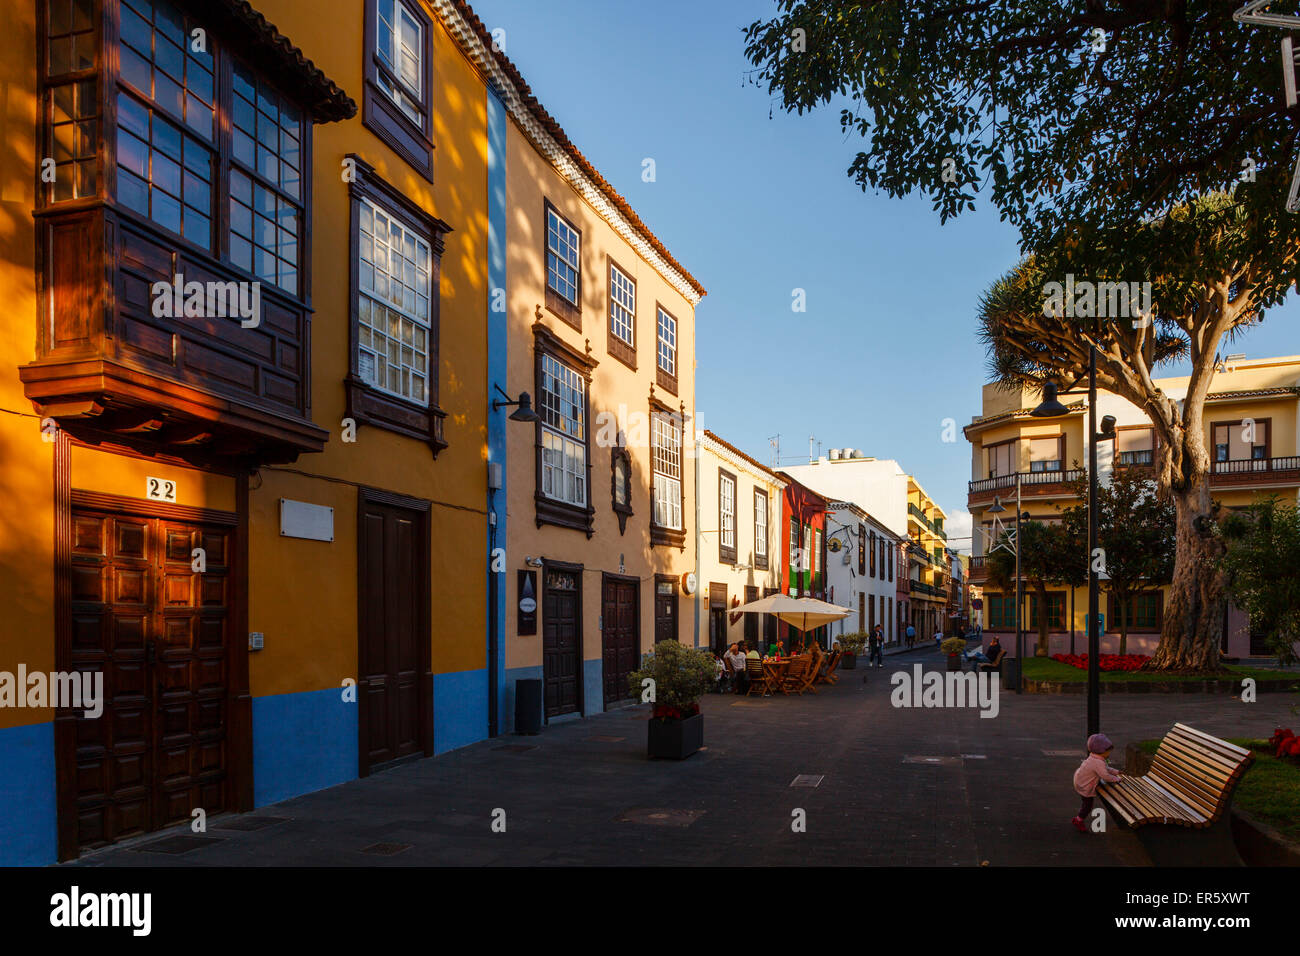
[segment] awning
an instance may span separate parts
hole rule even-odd
[[[785,594],[773,594],[733,609],[735,613],[771,614],[800,631],[806,631],[852,615],[854,610],[812,598],[793,598]]]

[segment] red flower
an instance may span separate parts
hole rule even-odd
[[[1135,671],[1141,669],[1151,658],[1146,655],[1113,655],[1103,654],[1098,657],[1098,666],[1100,671]],[[1088,669],[1088,655],[1056,654],[1051,658],[1081,669]]]

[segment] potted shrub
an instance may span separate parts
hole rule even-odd
[[[941,643],[941,649],[947,656],[947,671],[961,671],[961,653],[966,649],[966,642],[964,638],[953,637],[945,640]]]
[[[653,709],[648,725],[647,751],[649,757],[684,759],[699,750],[703,744],[703,717],[699,709],[699,700],[714,680],[715,668],[712,653],[687,647],[674,640],[666,640],[656,644],[643,658],[641,668],[629,675],[630,689],[637,698],[645,699],[649,690]]]
[[[839,669],[855,669],[857,655],[861,654],[868,640],[868,635],[861,631],[845,633],[834,640],[839,643],[843,653],[839,665]]]

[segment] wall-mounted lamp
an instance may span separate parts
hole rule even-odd
[[[524,558],[526,566],[538,568],[543,567],[543,563],[542,559],[529,556]]]
[[[518,400],[512,400],[508,394],[498,385],[494,384],[494,388],[503,398],[494,400],[491,407],[494,412],[503,407],[515,406],[516,410],[508,416],[510,420],[522,422],[539,422],[539,416],[532,410],[530,394],[525,391],[520,393]]]

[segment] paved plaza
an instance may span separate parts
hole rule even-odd
[[[984,720],[976,709],[896,709],[890,705],[890,674],[920,661],[930,670],[943,667],[939,655],[930,649],[889,656],[883,669],[845,671],[838,686],[793,699],[708,695],[703,702],[706,750],[682,762],[650,761],[645,756],[647,705],[552,725],[536,737],[502,737],[240,815],[212,818],[205,841],[191,850],[188,828],[155,834],[82,857],[78,866],[672,865],[889,865],[893,866],[1130,865],[1146,862],[1132,834],[1114,829],[1103,835],[1079,835],[1068,824],[1079,803],[1070,785],[1085,739],[1085,697],[1000,694],[1000,715]],[[1118,745],[1111,763],[1122,764],[1125,743],[1160,736],[1179,720],[1219,736],[1268,736],[1276,725],[1294,722],[1292,694],[1265,694],[1253,705],[1222,695],[1103,695],[1102,728]],[[806,813],[806,832],[791,831],[796,809]],[[504,811],[505,832],[492,830],[495,812]]]

